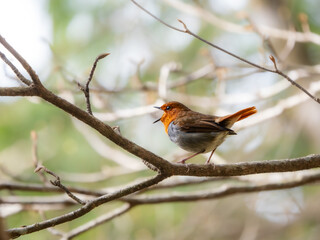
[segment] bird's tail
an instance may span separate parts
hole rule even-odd
[[[257,113],[257,109],[253,106],[254,107],[248,107],[250,108],[243,109],[233,114],[222,117],[219,117],[219,118],[218,122],[223,124],[224,125],[228,126],[229,124],[233,125],[233,123],[234,123],[241,120],[246,118],[256,113]]]
[[[257,109],[253,106],[254,107],[250,107],[239,111],[234,114],[231,115],[239,116],[239,119],[236,121],[239,121],[248,117],[256,113],[257,113]]]

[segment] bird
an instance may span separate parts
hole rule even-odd
[[[163,111],[163,115],[157,120],[152,123],[156,123],[160,121],[163,123],[165,130],[171,141],[175,143],[184,150],[194,153],[192,155],[177,162],[185,164],[186,161],[200,154],[212,151],[206,162],[208,165],[212,156],[218,146],[223,143],[223,142],[228,135],[237,135],[231,128],[235,122],[242,120],[258,112],[255,106],[243,109],[233,114],[222,116],[218,116],[203,114],[192,110],[178,101],[172,101],[164,104],[160,107],[154,107]]]

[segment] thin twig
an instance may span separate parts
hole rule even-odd
[[[59,97],[43,87],[37,89],[37,95],[43,99],[62,109],[87,124],[118,145],[135,155],[160,169],[162,173],[148,180],[122,188],[114,192],[96,198],[87,202],[78,209],[72,212],[28,226],[12,229],[8,231],[11,235],[11,237],[15,237],[37,231],[69,221],[76,219],[84,215],[100,205],[107,202],[124,197],[156,184],[166,178],[173,175],[206,176],[231,176],[253,174],[267,172],[277,172],[294,171],[318,167],[320,166],[320,155],[314,155],[296,159],[290,159],[278,161],[267,161],[248,163],[221,165],[216,165],[214,169],[211,165],[196,165],[192,164],[184,165],[171,163],[130,141],[118,134],[109,126],[105,124],[86,112],[78,108],[69,102]],[[60,182],[58,176],[54,173],[48,170],[47,172],[55,177],[57,182],[51,182],[56,185],[65,191]]]
[[[54,181],[50,180],[51,184],[60,188],[71,198],[77,202],[82,205],[85,205],[86,203],[87,202],[83,201],[77,197],[73,194],[72,194],[70,190],[61,183],[60,178],[60,177],[50,170],[43,166],[39,166],[33,171],[38,172],[42,170],[55,177],[56,179]]]
[[[164,25],[172,29],[180,32],[184,32],[184,31],[178,28],[172,26],[168,24],[159,18],[154,15],[150,12],[137,3],[135,0],[131,0],[134,4],[149,15],[151,16],[155,19],[160,22]]]
[[[120,201],[130,203],[135,205],[138,204],[151,204],[167,202],[193,201],[200,200],[205,200],[219,198],[241,193],[245,193],[293,188],[295,187],[313,183],[320,181],[320,171],[313,171],[306,173],[295,173],[287,175],[281,178],[280,176],[274,178],[266,176],[262,183],[260,178],[256,176],[251,179],[249,178],[245,179],[244,178],[240,185],[239,182],[221,185],[218,189],[208,188],[202,191],[177,193],[173,191],[164,193],[160,193],[150,194],[150,190],[159,189],[169,187],[169,188],[183,185],[186,184],[182,182],[163,185],[159,188],[155,184],[156,188],[151,187],[142,189],[141,191],[135,192],[139,194],[133,194],[117,199]],[[37,198],[18,196],[20,197],[3,197],[2,203],[9,204],[36,205],[71,204],[75,203],[69,201],[69,199],[53,197],[49,198],[47,197]],[[198,179],[194,179],[194,181],[189,181],[189,183],[202,183]],[[149,194],[141,194],[147,190]],[[233,180],[233,178],[228,178],[228,180]],[[206,179],[207,183],[210,179]],[[211,181],[215,180],[213,177]]]
[[[273,62],[275,70],[276,73],[282,76],[286,79],[293,85],[298,88],[306,94],[315,101],[319,103],[320,105],[320,98],[314,96],[304,88],[300,85],[294,81],[288,76],[279,70],[277,66],[275,58],[271,55],[269,57],[272,62]]]
[[[29,64],[14,48],[0,35],[0,43],[16,58],[27,72],[30,76],[34,84],[38,86],[42,86],[41,82],[38,76],[31,66]]]
[[[17,238],[17,237],[51,227],[76,219],[84,215],[100,205],[122,197],[131,194],[140,190],[156,184],[168,177],[167,175],[159,174],[151,178],[138,183],[110,194],[105,195],[88,202],[80,208],[66,214],[50,219],[34,224],[17,228],[7,230],[7,232],[11,238]]]
[[[24,77],[20,72],[13,64],[5,55],[4,53],[0,52],[0,56],[5,63],[10,67],[15,74],[19,80],[28,86],[29,86],[33,83],[32,82]]]
[[[185,29],[185,32],[191,35],[205,43],[213,47],[230,55],[248,64],[265,71],[269,72],[276,73],[280,75],[286,79],[293,85],[298,88],[306,94],[312,99],[318,103],[320,104],[320,98],[315,97],[304,88],[300,85],[294,81],[288,76],[282,72],[277,68],[276,62],[273,56],[271,54],[270,59],[273,63],[275,67],[275,71],[261,66],[247,60],[228,51],[202,38],[189,30],[184,22],[180,20],[177,20],[182,23]]]
[[[198,35],[189,30],[185,23],[182,20],[178,19],[179,22],[183,25],[184,29],[184,30],[179,29],[172,26],[159,19],[133,0],[131,0],[132,2],[149,15],[157,20],[161,23],[170,28],[177,31],[186,33],[196,38],[210,46],[215,48],[235,58],[239,59],[239,60],[257,68],[265,71],[275,73],[280,75],[286,79],[292,84],[297,87],[305,93],[312,99],[318,103],[320,104],[320,98],[315,97],[311,94],[305,89],[301,86],[295,82],[282,72],[277,69],[275,70],[269,69],[254,63],[243,58],[220,47],[202,38]]]
[[[320,181],[320,172],[310,174],[305,174],[304,176],[289,180],[289,181],[282,182],[258,184],[251,183],[251,184],[241,186],[237,185],[224,185],[219,188],[221,189],[198,191],[200,192],[191,193],[169,194],[171,195],[165,194],[144,195],[129,197],[131,198],[125,198],[129,203],[136,204],[153,204],[173,202],[183,202],[203,200],[214,199],[225,197],[232,195],[255,192],[276,190],[292,188],[305,185],[311,183],[315,183]]]
[[[193,36],[194,37],[205,43],[210,46],[215,48],[233,57],[239,59],[239,60],[255,67],[262,70],[272,72],[276,72],[272,70],[261,66],[252,62],[249,61],[239,56],[224,49],[202,38],[196,34],[192,32],[188,29],[186,25],[182,20],[178,19],[178,20],[183,26],[185,30],[183,31],[186,33]]]
[[[215,178],[209,177],[204,178],[186,177],[180,178],[172,178],[168,181],[151,187],[144,190],[154,190],[159,189],[170,188],[187,185],[191,185],[205,183],[209,182],[224,181],[238,181],[245,182],[248,180],[238,177],[213,177]],[[34,192],[39,192],[56,193],[65,192],[62,189],[51,186],[45,186],[38,184],[33,184],[27,183],[27,184],[7,182],[8,183],[0,183],[0,191],[7,190],[13,191]],[[88,197],[94,196],[92,197],[98,197],[116,190],[113,188],[99,189],[95,190],[88,188],[70,187],[68,188],[71,192],[89,196]],[[123,186],[116,188],[121,189]],[[38,203],[40,202],[35,202]]]
[[[93,77],[98,61],[104,58],[110,54],[111,53],[106,53],[99,55],[94,62],[94,63],[91,70],[90,74],[86,83],[85,87],[83,87],[79,82],[78,85],[81,91],[83,91],[84,94],[86,99],[87,112],[91,115],[93,115],[91,107],[90,98],[90,94],[89,85]]]

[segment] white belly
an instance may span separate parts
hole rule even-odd
[[[222,132],[196,133],[190,133],[182,131],[181,131],[179,127],[175,125],[171,122],[168,129],[168,134],[171,140],[184,150],[191,152],[199,152],[203,151],[204,153],[209,152],[217,148],[225,139],[228,134],[228,132]]]

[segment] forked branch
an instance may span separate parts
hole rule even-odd
[[[81,91],[83,91],[84,94],[86,99],[87,112],[91,115],[93,115],[91,107],[90,98],[90,94],[89,85],[92,80],[94,74],[98,61],[104,58],[110,54],[111,53],[106,53],[99,55],[94,62],[94,63],[92,67],[90,74],[86,83],[84,87],[79,83],[78,84],[79,87]]]
[[[318,103],[320,104],[320,98],[318,98],[314,96],[304,88],[300,85],[294,81],[288,76],[282,72],[277,68],[274,70],[270,69],[254,63],[243,58],[227,50],[204,39],[198,35],[189,30],[187,26],[183,21],[178,19],[179,22],[183,25],[184,29],[184,30],[174,27],[171,25],[165,22],[154,15],[143,7],[134,0],[131,0],[133,3],[149,15],[161,23],[170,28],[177,31],[186,33],[196,38],[210,46],[219,50],[235,58],[239,59],[239,60],[257,68],[261,70],[273,73],[275,73],[283,77],[288,80],[291,84],[297,87],[305,93],[312,99]],[[275,64],[275,61],[272,62]]]

